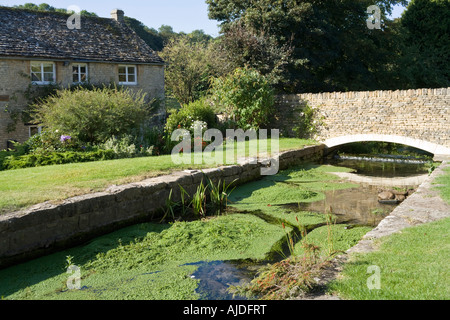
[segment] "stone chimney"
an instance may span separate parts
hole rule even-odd
[[[119,22],[124,22],[124,11],[117,9],[116,9],[111,12],[111,18]]]

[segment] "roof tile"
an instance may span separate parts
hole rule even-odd
[[[57,12],[42,12],[4,7],[0,7],[0,57],[13,57],[59,59],[99,61],[109,62],[163,64],[164,62],[137,34],[124,23],[120,23],[112,19],[81,16],[81,29],[69,29],[66,24],[70,15]]]

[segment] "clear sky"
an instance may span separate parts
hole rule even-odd
[[[0,5],[11,6],[24,4],[28,2],[37,4],[46,3],[57,8],[67,8],[75,4],[83,10],[96,13],[99,17],[110,17],[110,12],[114,9],[122,9],[127,16],[134,18],[144,23],[147,27],[158,29],[162,24],[172,26],[175,32],[179,32],[183,31],[189,33],[194,30],[199,29],[203,30],[208,34],[215,36],[219,35],[218,21],[208,19],[208,12],[205,0],[111,0],[107,1],[85,0],[29,0],[25,1],[11,0],[0,0]],[[399,17],[405,8],[399,7],[394,10],[393,17]]]

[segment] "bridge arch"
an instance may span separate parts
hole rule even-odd
[[[370,142],[374,141],[379,142],[387,142],[401,144],[409,146],[426,151],[434,155],[436,161],[442,160],[446,160],[450,159],[450,148],[440,145],[423,140],[413,138],[394,135],[372,134],[357,134],[353,135],[345,135],[328,139],[323,142],[327,148],[331,148],[346,144],[358,142]]]

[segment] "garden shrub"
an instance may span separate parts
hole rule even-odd
[[[96,150],[98,151],[82,152],[73,152],[75,151],[62,152],[42,153],[30,154],[19,156],[12,155],[5,158],[2,165],[4,170],[11,170],[31,167],[53,165],[86,162],[108,160],[116,159],[116,155],[113,150]]]
[[[267,78],[255,70],[246,68],[238,68],[231,74],[224,77],[217,78],[213,80],[211,91],[216,111],[223,112],[236,123],[237,127],[245,130],[252,129],[257,130],[268,123],[271,114],[273,110],[274,100],[274,91]]]
[[[205,123],[206,128],[214,128],[216,125],[216,117],[215,113],[211,107],[207,98],[202,98],[186,105],[181,107],[178,111],[171,114],[166,122],[165,131],[169,139],[173,131],[177,129],[185,129],[189,130],[193,132],[194,123],[198,121]]]
[[[28,153],[44,153],[55,152],[78,151],[84,151],[87,146],[79,141],[74,135],[66,133],[62,134],[57,130],[53,131],[45,130],[40,133],[32,136],[24,143],[28,148]]]
[[[125,135],[119,138],[115,137],[112,137],[98,147],[101,149],[106,150],[111,150],[115,153],[118,158],[131,158],[137,156],[151,156],[153,151],[153,146],[148,147],[143,145],[144,144],[137,145],[135,136],[131,135]]]
[[[146,102],[145,98],[145,94],[138,93],[134,93],[127,89],[105,87],[88,90],[80,87],[75,89],[67,89],[59,91],[56,95],[48,97],[45,101],[34,106],[34,111],[35,121],[43,125],[51,131],[67,132],[71,132],[73,136],[83,142],[92,144],[103,143],[111,137],[128,133],[135,128],[139,128],[148,118],[152,104]]]

